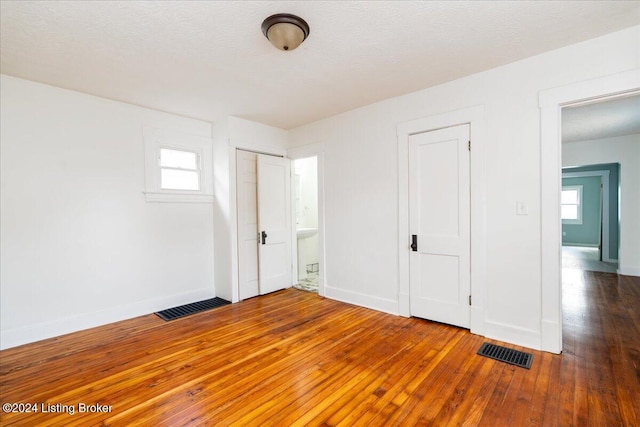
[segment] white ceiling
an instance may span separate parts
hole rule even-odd
[[[610,99],[595,103],[573,107],[567,107],[562,110],[562,142],[566,143],[622,136],[636,134],[640,134],[640,95],[630,96]]]
[[[39,1],[0,1],[1,73],[209,121],[232,115],[288,129],[393,96],[405,94],[640,23],[640,2],[636,1],[298,1]],[[275,50],[262,35],[260,26],[265,17],[280,12],[295,13],[310,24],[310,37],[296,51],[287,52]]]

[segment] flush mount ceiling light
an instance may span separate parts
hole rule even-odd
[[[299,46],[309,35],[310,31],[308,24],[301,18],[295,15],[282,13],[273,15],[265,19],[262,25],[262,31],[268,40],[277,48],[284,51],[293,50]]]

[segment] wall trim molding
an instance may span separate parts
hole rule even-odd
[[[398,301],[384,298],[376,297],[361,293],[337,288],[325,285],[325,296],[328,298],[347,303],[375,310],[395,315],[397,315]]]
[[[510,343],[521,346],[537,350],[541,350],[541,331],[538,331],[526,328],[512,326],[498,322],[494,322],[486,319],[484,323],[485,329],[485,337]]]
[[[636,267],[634,267],[620,266],[617,272],[617,273],[621,275],[632,276],[640,277],[640,268]]]
[[[0,346],[1,350],[70,333],[79,331],[152,313],[157,311],[215,297],[213,289],[209,288],[202,288],[197,290],[165,297],[151,299],[107,309],[64,318],[13,329],[0,331]]]
[[[210,204],[214,203],[214,194],[188,194],[184,193],[158,192],[144,192],[146,201],[149,202],[172,203],[205,203]]]
[[[486,114],[484,105],[480,105],[443,113],[397,124],[398,156],[398,272],[398,282],[399,286],[397,312],[403,316],[410,317],[409,246],[409,182],[408,157],[409,137],[414,134],[465,124],[470,124],[471,154],[470,172],[471,186],[471,253],[471,291],[473,298],[470,320],[470,332],[482,335],[484,330],[484,303],[487,291],[486,278],[486,254],[487,238],[486,215],[487,182],[486,163]]]
[[[561,109],[566,106],[636,91],[640,88],[640,69],[636,69],[540,91],[539,96],[540,120],[540,139],[541,231],[541,300],[542,322],[541,329],[544,334],[541,338],[541,350],[557,353],[562,352],[561,256],[561,232],[560,205],[562,160],[561,155]]]

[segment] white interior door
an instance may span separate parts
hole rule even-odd
[[[469,175],[470,155],[468,147],[469,135],[469,124],[412,135],[409,139],[409,185],[410,205],[409,220],[412,245],[410,255],[410,307],[411,315],[467,328],[470,324],[470,183]]]
[[[264,155],[257,155],[258,220],[259,240],[258,248],[259,258],[258,266],[259,276],[259,293],[264,294],[288,287],[292,284],[292,223],[290,159]]]
[[[239,296],[240,300],[246,299],[259,295],[258,266],[258,226],[257,215],[258,211],[257,200],[257,154],[237,149],[236,164],[238,234]]]

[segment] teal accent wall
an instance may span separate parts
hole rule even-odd
[[[582,224],[563,224],[563,244],[574,244],[588,246],[598,246],[600,241],[600,215],[601,179],[600,175],[595,177],[563,178],[562,183],[563,187],[568,186],[582,186]]]
[[[609,255],[611,259],[618,259],[619,233],[619,163],[610,163],[568,168],[563,168],[562,172],[579,172],[602,171],[609,171],[609,206],[603,209],[609,209]],[[566,224],[562,224],[563,234],[563,244],[568,243],[592,244],[597,245],[597,239],[593,239],[593,230],[580,230],[579,225]],[[587,177],[585,178],[562,178],[563,185],[575,185],[576,180],[585,179],[596,180],[599,187],[600,177]]]

